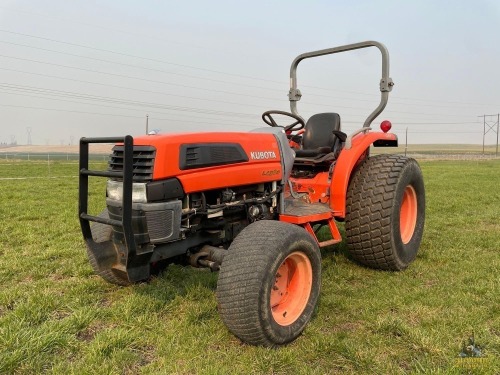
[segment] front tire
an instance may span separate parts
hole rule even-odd
[[[109,283],[124,286],[130,285],[130,281],[114,272],[112,268],[100,266],[98,261],[89,243],[86,243],[87,255],[91,266],[95,273]],[[93,240],[98,244],[104,242],[111,241],[112,233],[112,226],[96,222],[95,222],[91,225],[91,229]],[[109,211],[106,209],[98,215],[103,218],[109,218]],[[118,259],[118,255],[116,254],[116,259]]]
[[[221,318],[231,332],[246,343],[255,345],[274,346],[286,344],[296,339],[303,331],[313,315],[319,296],[321,281],[321,258],[319,248],[314,239],[301,227],[277,221],[262,220],[251,224],[242,231],[232,243],[222,264],[217,287],[217,297]]]
[[[424,230],[425,210],[425,192],[422,174],[418,163],[413,159],[398,155],[379,155],[364,161],[355,173],[350,183],[347,194],[346,221],[345,225],[348,249],[353,258],[360,263],[370,267],[378,269],[399,271],[405,269],[415,258],[419,248]]]

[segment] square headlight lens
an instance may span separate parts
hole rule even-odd
[[[107,194],[108,198],[115,200],[122,201],[123,197],[123,182],[118,181],[108,180],[107,183]],[[146,184],[144,183],[133,183],[132,188],[132,201],[136,203],[147,203]]]

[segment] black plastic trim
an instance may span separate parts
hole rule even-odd
[[[182,144],[180,148],[179,167],[182,170],[205,167],[245,162],[249,161],[248,157],[239,143],[197,143],[195,144]]]
[[[171,179],[149,182],[146,186],[147,192],[148,202],[154,202],[167,200],[172,199],[182,199],[185,194],[182,186],[180,182],[177,178],[169,178]]]
[[[374,147],[398,147],[398,140],[394,140],[378,139],[380,140],[376,140],[373,144]]]

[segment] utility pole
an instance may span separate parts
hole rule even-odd
[[[408,127],[406,127],[406,133],[405,148],[405,156],[407,155],[408,139]]]
[[[31,133],[32,129],[31,127],[28,127],[26,128],[27,132],[27,145],[32,145]]]
[[[495,156],[498,156],[499,141],[500,121],[500,114],[494,114],[492,115],[487,115],[477,116],[483,118],[483,156],[485,153],[485,138],[487,133],[491,131],[495,133],[496,133],[496,147]],[[496,122],[495,120],[496,117]]]
[[[148,127],[148,122],[149,116],[147,113],[146,118],[146,136],[149,132]]]

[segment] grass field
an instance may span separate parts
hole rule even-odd
[[[490,159],[500,157],[497,146],[492,144],[486,144],[483,151],[483,146],[479,144],[413,144],[405,145],[401,138],[398,147],[391,147],[373,148],[372,153],[392,153],[413,155],[419,158],[450,159]],[[59,146],[23,145],[22,146],[4,147],[0,147],[0,159],[9,160],[15,159],[29,161],[77,161],[79,157],[79,145],[73,145]],[[108,144],[89,144],[90,156],[95,160],[106,161],[109,154],[111,153],[112,145]]]
[[[399,273],[381,272],[361,267],[350,260],[343,244],[323,250],[323,276],[321,300],[315,317],[301,337],[285,348],[271,349],[246,346],[230,334],[219,319],[214,292],[218,274],[173,265],[151,282],[124,288],[108,284],[93,274],[87,260],[77,218],[77,165],[73,163],[48,163],[0,161],[0,373],[110,374],[163,373],[188,374],[313,374],[349,373],[372,374],[424,373],[457,373],[500,374],[500,160],[480,161],[425,161],[421,162],[427,190],[427,215],[424,239],[417,259],[406,271]],[[463,343],[472,333],[483,354],[481,358],[458,359]],[[91,185],[92,212],[98,213],[104,205],[104,181],[97,179]]]
[[[482,158],[487,159],[496,158],[500,156],[496,145],[485,145],[484,150],[482,145],[466,144],[413,144],[405,145],[400,138],[399,146],[394,148],[390,147],[374,148],[374,154],[379,153],[390,153],[403,154],[407,153],[408,156],[427,159],[431,158],[436,159],[455,159],[466,160]]]

